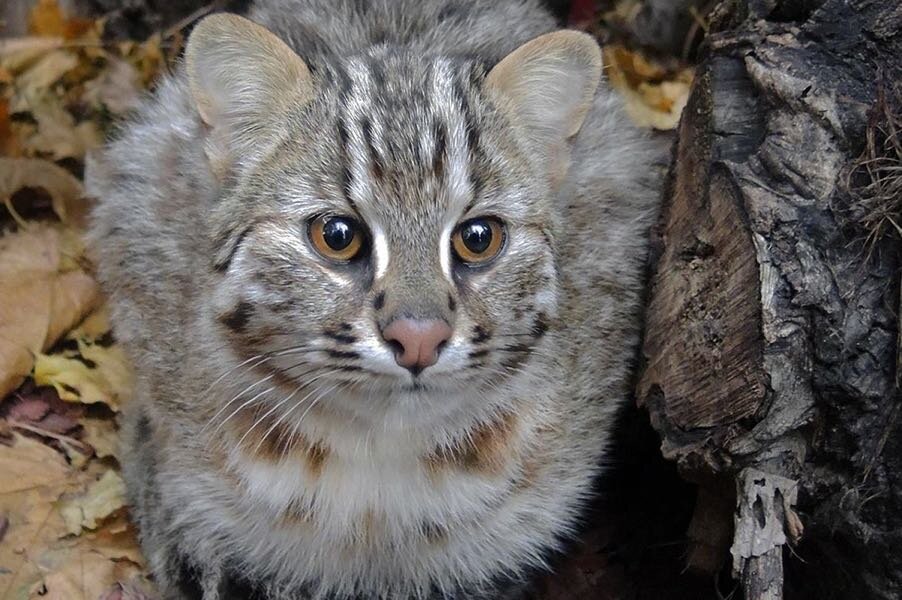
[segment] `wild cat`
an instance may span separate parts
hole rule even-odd
[[[124,427],[125,477],[148,563],[165,598],[385,598],[497,598],[509,594],[571,536],[602,467],[615,414],[628,396],[629,371],[638,336],[647,229],[656,212],[655,145],[628,124],[617,100],[602,82],[600,49],[588,34],[558,30],[537,0],[372,0],[271,0],[254,5],[247,18],[219,13],[201,21],[190,37],[183,62],[89,166],[89,191],[99,199],[90,232],[118,334],[136,364],[137,384]]]

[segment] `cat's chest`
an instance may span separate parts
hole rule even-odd
[[[409,546],[434,538],[442,532],[474,526],[487,514],[501,505],[517,486],[522,474],[523,424],[511,418],[502,418],[479,427],[458,443],[439,447],[423,447],[397,436],[372,437],[364,444],[312,444],[301,440],[279,450],[278,454],[245,445],[233,447],[225,467],[230,477],[237,479],[241,492],[241,503],[267,515],[267,521],[274,530],[288,530],[343,546],[356,544],[377,547]]]

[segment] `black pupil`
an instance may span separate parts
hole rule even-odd
[[[488,250],[492,241],[492,230],[488,222],[484,220],[474,220],[465,224],[461,231],[462,241],[467,249],[475,254],[481,254]]]
[[[349,246],[353,240],[355,235],[355,230],[353,222],[348,219],[340,218],[332,218],[325,222],[323,229],[323,237],[325,242],[332,250],[339,251],[343,250]]]

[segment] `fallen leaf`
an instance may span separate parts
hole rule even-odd
[[[125,485],[123,480],[115,471],[109,470],[96,482],[89,486],[84,494],[62,501],[60,505],[60,511],[69,533],[76,535],[80,534],[83,529],[96,529],[100,521],[125,505]]]
[[[0,199],[9,198],[14,193],[24,187],[42,188],[48,192],[52,199],[53,210],[62,221],[66,223],[70,205],[83,203],[84,191],[82,183],[69,172],[53,163],[42,159],[26,158],[8,158],[0,157]]]
[[[117,412],[122,402],[127,401],[132,388],[132,376],[128,360],[120,347],[114,346],[106,347],[77,339],[79,356],[73,357],[62,354],[38,354],[34,366],[34,380],[39,385],[53,385],[63,400],[87,404],[102,403]]]
[[[63,254],[64,248],[72,245],[58,229],[50,226],[36,226],[0,237],[0,287],[4,292],[4,300],[0,305],[0,355],[6,359],[0,365],[0,398],[13,390],[31,370],[30,358],[51,346],[62,334],[85,316],[94,306],[99,297],[99,291],[95,282],[81,269],[73,267],[73,259]]]
[[[62,494],[80,488],[77,476],[58,452],[33,439],[14,433],[11,446],[0,445],[0,511],[8,520],[8,528],[0,549],[0,589],[6,599],[28,598],[28,591],[41,580],[42,573],[38,564],[44,548],[55,544],[60,535],[66,531],[65,524],[54,504]]]
[[[39,0],[29,13],[29,32],[36,35],[49,36],[62,36],[68,39],[77,38],[91,27],[92,21],[84,19],[72,18],[66,15],[55,0]]]
[[[23,140],[23,148],[29,155],[49,156],[56,160],[67,158],[81,158],[90,149],[102,144],[103,136],[96,123],[92,121],[84,121],[77,124],[71,113],[64,108],[58,98],[48,95],[27,96],[29,111],[37,123],[37,131]]]
[[[96,456],[100,458],[110,457],[119,459],[119,433],[117,428],[113,419],[103,418],[95,418],[85,417],[80,422],[83,428],[82,440],[93,448]]]
[[[47,52],[61,47],[66,41],[60,37],[49,37],[30,36],[5,39],[0,39],[0,67],[14,76],[27,68]]]
[[[694,72],[689,66],[678,70],[668,70],[648,59],[638,52],[631,51],[621,46],[609,45],[604,48],[605,71],[612,87],[620,93],[623,98],[626,111],[632,120],[641,127],[650,127],[661,130],[675,129],[688,99]]]
[[[17,92],[28,98],[34,97],[39,94],[46,92],[48,88],[59,80],[69,71],[77,67],[79,63],[78,58],[74,53],[64,50],[55,50],[44,55],[36,62],[19,75],[14,82]]]
[[[14,433],[15,442],[11,447],[0,446],[0,481],[2,481],[0,498],[17,493],[44,486],[55,486],[66,482],[70,469],[60,454],[36,440]]]
[[[68,561],[44,577],[42,582],[44,593],[40,594],[43,600],[96,600],[113,584],[121,579],[129,579],[140,572],[140,568],[129,561],[112,561],[93,549],[80,552],[70,551],[65,554]]]

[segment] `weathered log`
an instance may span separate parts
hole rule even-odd
[[[682,120],[659,231],[643,352],[644,366],[637,393],[662,438],[662,452],[702,488],[693,523],[718,521],[729,529],[734,511],[723,509],[725,497],[735,502],[734,573],[742,580],[747,599],[782,598],[785,558],[787,595],[799,598],[902,598],[902,438],[898,381],[899,237],[894,227],[877,228],[858,191],[882,185],[872,169],[862,169],[862,156],[901,165],[882,121],[902,111],[893,85],[902,80],[902,3],[872,0],[730,0],[716,10],[693,91]],[[691,567],[713,570],[726,560],[726,544],[690,551]],[[790,553],[784,545],[803,535],[801,544]]]

